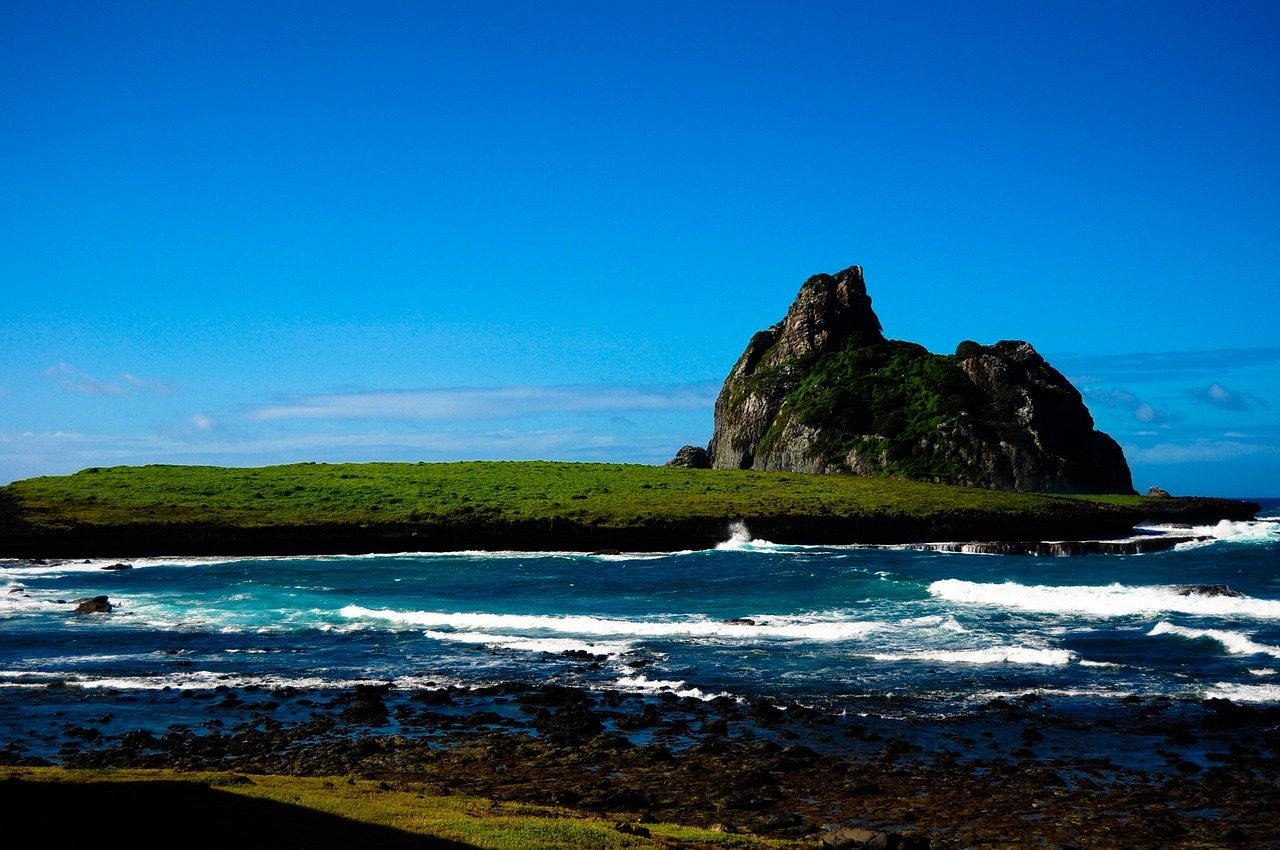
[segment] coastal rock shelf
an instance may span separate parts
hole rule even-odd
[[[483,687],[444,686],[401,693],[385,685],[359,685],[346,692],[220,688],[160,694],[187,718],[163,730],[131,729],[112,716],[128,708],[127,695],[93,695],[106,715],[92,725],[65,724],[35,740],[12,740],[0,754],[0,765],[14,771],[55,763],[79,769],[146,768],[216,771],[228,781],[249,783],[262,774],[361,778],[385,789],[402,786],[597,813],[630,823],[664,821],[794,841],[796,846],[851,847],[856,840],[892,835],[901,847],[964,848],[981,834],[991,846],[1062,845],[1104,838],[1103,846],[1164,846],[1171,835],[1183,846],[1271,846],[1280,836],[1275,797],[1280,740],[1275,734],[1278,712],[1213,699],[1200,703],[1134,697],[1118,701],[1094,724],[1035,694],[990,701],[948,718],[908,721],[827,713],[791,703],[594,692],[558,684],[501,683]],[[12,780],[0,783],[0,803],[38,802],[34,787]]]

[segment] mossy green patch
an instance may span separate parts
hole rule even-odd
[[[1015,412],[1023,397],[1013,388],[987,396],[960,370],[956,356],[937,355],[913,343],[853,336],[838,350],[798,357],[755,374],[743,384],[744,391],[770,397],[786,393],[778,415],[755,451],[768,453],[793,421],[818,431],[809,451],[811,457],[830,468],[849,472],[848,458],[852,452],[871,462],[881,475],[948,483],[965,479],[966,471],[946,445],[973,437],[994,443],[1027,441],[1027,432],[1016,425]]]

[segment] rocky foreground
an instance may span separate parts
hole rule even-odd
[[[1192,702],[1130,698],[1083,713],[1073,703],[1030,695],[959,710],[951,717],[912,717],[900,711],[854,715],[766,702],[586,691],[558,684],[431,687],[409,693],[373,683],[343,692],[256,689],[162,692],[144,699],[185,712],[187,720],[162,730],[122,730],[115,716],[143,697],[121,693],[63,694],[70,701],[92,698],[103,713],[95,722],[42,732],[0,749],[0,763],[11,765],[59,764],[81,768],[148,767],[342,777],[421,783],[441,791],[623,815],[626,825],[653,819],[794,840],[798,846],[932,848],[999,847],[1171,847],[1280,846],[1280,709],[1261,710],[1223,700]]]

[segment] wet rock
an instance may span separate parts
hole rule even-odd
[[[381,685],[356,685],[352,696],[348,697],[349,703],[341,712],[342,719],[348,722],[370,725],[384,725],[388,722],[389,712],[383,701],[384,696],[395,686],[389,684]]]
[[[424,689],[416,691],[410,696],[410,700],[416,703],[427,705],[449,705],[454,703],[453,695],[447,688],[438,688],[436,689]]]
[[[633,788],[624,787],[597,792],[582,798],[577,806],[588,811],[603,812],[636,812],[649,807],[650,803],[646,795],[642,792]]]
[[[529,705],[542,706],[562,706],[577,704],[589,706],[596,703],[587,696],[586,692],[579,688],[549,683],[541,686],[534,692],[524,697],[521,702]]]
[[[77,606],[73,613],[77,614],[108,613],[112,611],[114,606],[109,601],[108,596],[104,595],[77,599],[72,602]]]
[[[769,834],[800,827],[804,822],[804,818],[800,815],[793,812],[780,812],[760,815],[750,818],[746,823],[747,828],[752,832],[760,834]]]
[[[1181,585],[1174,587],[1180,596],[1229,597],[1241,597],[1241,593],[1231,589],[1226,585]]]
[[[122,562],[118,562],[107,566],[102,567],[102,570],[107,571],[122,571],[129,570],[133,568],[132,564]]]

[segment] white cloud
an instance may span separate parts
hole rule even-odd
[[[1178,421],[1182,419],[1180,415],[1157,409],[1134,394],[1125,390],[1105,390],[1094,388],[1085,388],[1081,393],[1088,403],[1129,411],[1135,421],[1147,425]]]
[[[73,392],[110,397],[117,397],[135,394],[140,392],[162,396],[170,395],[174,390],[173,385],[168,382],[140,377],[127,373],[120,373],[118,382],[100,380],[66,362],[62,361],[44,371],[45,376],[56,380],[63,388]]]
[[[45,370],[44,375],[54,379],[65,389],[74,392],[104,396],[123,396],[128,392],[125,388],[110,382],[103,382],[65,362],[61,362]]]
[[[1144,448],[1128,447],[1124,449],[1126,457],[1133,463],[1154,464],[1177,464],[1227,461],[1247,456],[1260,455],[1280,455],[1280,447],[1228,441],[1200,440],[1189,444],[1164,443]]]
[[[208,431],[214,428],[216,424],[214,419],[202,413],[196,413],[187,417],[187,421],[191,423],[196,429],[203,431]]]
[[[1191,392],[1192,397],[1203,403],[1222,410],[1243,411],[1267,406],[1265,402],[1249,393],[1234,392],[1227,389],[1218,382],[1214,382],[1205,388]]]
[[[609,413],[700,410],[712,408],[719,388],[711,383],[658,387],[518,386],[487,388],[448,388],[299,395],[277,404],[257,406],[248,411],[247,418],[255,421],[352,419],[433,421],[438,422],[504,419],[547,414]]]

